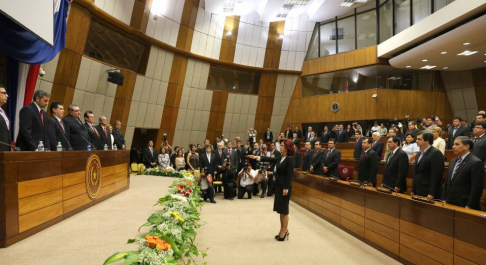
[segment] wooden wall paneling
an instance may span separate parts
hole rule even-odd
[[[63,85],[74,88],[76,84],[79,72],[81,62],[82,54],[76,52],[68,49],[64,49],[59,53],[59,57],[53,84]]]
[[[340,70],[345,69],[345,53],[341,53],[334,55],[335,70]]]
[[[63,188],[62,191],[63,200],[67,200],[74,197],[78,196],[84,193],[86,193],[86,186],[85,182],[83,182],[81,183],[66,187]],[[106,184],[105,183],[105,178],[103,178],[102,185]]]
[[[48,177],[34,180],[19,182],[18,187],[18,199],[24,198],[43,193],[63,188],[62,187],[62,175],[57,175],[59,176]]]
[[[176,47],[182,49],[186,51],[190,51],[192,43],[194,33],[194,29],[197,16],[198,4],[193,1],[187,0],[184,3],[184,4],[179,31],[176,43]]]
[[[332,72],[330,71],[334,71],[336,70],[335,63],[335,57],[333,56],[326,56],[328,57],[323,57],[325,61],[326,69],[327,71]]]
[[[342,111],[351,106],[346,104],[346,98],[348,95],[348,93],[337,93],[339,94],[335,94],[335,101],[330,102],[329,101],[327,105],[330,110],[330,108],[332,103],[336,102],[340,105],[340,109],[339,111],[335,113],[336,120],[338,121],[342,121],[347,119],[351,119],[351,117],[347,117],[346,114],[348,112],[344,111]]]
[[[309,63],[309,72],[310,74],[314,74],[318,72],[318,60],[320,59],[313,59],[308,61]]]
[[[351,94],[355,94],[355,104],[353,105],[349,105],[348,108],[353,110],[351,111],[354,112],[350,117],[354,116],[356,120],[362,120],[366,119],[366,96],[365,98],[366,93],[363,91],[359,93],[348,93],[349,95]]]
[[[40,194],[22,199],[19,200],[19,216],[26,214],[45,207],[61,202],[63,199],[62,193],[63,195],[62,189],[58,189],[50,192]]]
[[[366,119],[376,119],[377,115],[377,100],[372,97],[372,95],[377,93],[379,91],[376,89],[371,89],[369,90],[365,90],[364,93],[365,93],[364,98],[366,109],[365,116],[366,114]]]
[[[122,133],[125,133],[129,115],[129,112],[133,95],[137,74],[131,71],[125,70],[120,71],[124,76],[124,81],[123,86],[117,86],[117,88],[113,105],[113,108],[111,116],[110,121],[114,126],[116,120],[120,121],[122,125],[121,129]]]
[[[258,99],[257,107],[256,111],[254,127],[258,134],[258,138],[262,138],[265,131],[270,127],[272,114],[273,112],[273,107],[276,88],[276,84],[278,75],[269,73],[263,73],[260,79]]]
[[[372,46],[365,48],[366,50],[366,65],[376,64],[380,62],[379,61],[377,57],[377,46]]]
[[[225,24],[223,32],[222,39],[220,54],[219,59],[223,61],[232,62],[234,61],[234,57],[236,48],[236,44],[238,35],[240,16],[228,16],[225,20]],[[228,32],[232,32],[230,36],[226,36]]]
[[[361,48],[363,49],[359,49],[355,50],[355,66],[357,67],[366,65],[366,48]]]
[[[395,241],[391,240],[391,239],[380,234],[370,229],[366,228],[364,237],[372,242],[396,255],[399,255],[400,251],[400,244]]]
[[[302,69],[302,75],[306,75],[310,74],[309,67],[309,61],[307,60],[303,62]]]
[[[344,99],[344,104],[345,105],[341,106],[341,112],[342,110],[344,117],[351,117],[356,116],[357,113],[353,107],[356,106],[357,100],[357,94],[355,93],[346,93]]]
[[[473,69],[472,72],[473,82],[475,90],[476,98],[479,111],[480,110],[485,110],[486,108],[486,68],[480,68],[478,69]]]
[[[147,26],[151,8],[153,0],[135,0],[130,23],[130,26],[142,32],[146,32],[146,28]]]
[[[267,41],[266,51],[264,59],[264,68],[269,68],[278,69],[279,67],[280,56],[281,54],[282,40],[278,38],[280,34],[283,34],[284,30],[285,21],[278,21],[276,22],[271,22],[270,24],[268,36]]]
[[[65,38],[66,42],[65,49],[74,51],[79,54],[83,54],[87,37],[89,30],[91,20],[91,16],[90,12],[76,2],[70,4],[69,11],[69,15],[67,21],[67,29]]]
[[[0,184],[0,245],[2,245],[2,240],[15,236],[18,232],[19,223],[18,220],[18,214],[19,210],[18,205],[18,183],[10,183],[8,184]]]
[[[423,227],[400,219],[400,232],[416,238],[419,238],[427,243],[435,246],[448,252],[453,252],[453,246],[454,244],[453,237],[448,236],[443,234]]]
[[[356,67],[355,59],[356,53],[356,51],[349,51],[344,53],[344,67],[347,69]]]
[[[413,264],[435,265],[439,265],[442,264],[438,262],[425,256],[420,253],[413,250],[405,246],[401,245],[400,246],[400,257],[404,259],[404,262],[410,262]]]
[[[65,187],[66,187],[81,183],[84,183],[85,179],[86,175],[85,177],[86,172],[84,171],[79,171],[79,172],[64,174],[62,180],[62,186]]]
[[[92,201],[88,196],[87,193],[84,193],[80,195],[64,201],[62,202],[63,212],[66,213],[67,213],[76,209],[82,206],[93,202]]]
[[[404,233],[400,233],[400,244],[417,252],[433,260],[442,264],[453,264],[453,253],[445,251],[419,239],[408,235]]]
[[[485,261],[484,258],[486,255],[486,249],[482,248],[476,246],[457,239],[455,239],[454,242],[454,254],[475,264],[484,264]]]
[[[317,65],[317,72],[320,73],[327,71],[326,64],[326,63],[323,57],[319,58],[317,60],[318,67]]]
[[[392,110],[388,109],[389,97],[389,90],[385,89],[380,89],[382,90],[378,90],[378,96],[375,100],[377,101],[377,118],[381,118],[387,115],[391,115],[389,112]]]
[[[60,202],[55,204],[38,210],[21,216],[19,216],[19,233],[23,232],[27,230],[35,227],[50,220],[62,215],[63,211],[62,202]]]

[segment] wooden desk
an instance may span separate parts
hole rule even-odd
[[[396,196],[377,192],[373,187],[363,188],[352,186],[347,182],[335,182],[323,177],[299,172],[295,172],[292,184],[292,195],[291,200],[399,261],[406,263],[410,262],[416,264],[486,264],[486,218],[479,215],[486,213],[450,205],[442,206],[442,203],[429,204],[413,200],[407,195],[400,194]]]
[[[112,196],[129,188],[129,151],[72,151],[68,152],[0,152],[0,247],[7,247],[94,205]]]

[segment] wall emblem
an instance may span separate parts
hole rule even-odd
[[[342,172],[344,173],[342,174],[347,174],[348,172],[348,168],[343,168]]]
[[[87,193],[90,198],[92,200],[97,198],[100,192],[101,188],[101,164],[100,160],[98,156],[92,153],[88,159],[86,167],[86,187]]]
[[[339,104],[337,102],[333,102],[335,103],[332,103],[331,107],[331,111],[335,112],[339,111]]]

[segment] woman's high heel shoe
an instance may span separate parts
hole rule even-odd
[[[278,233],[275,237],[275,239],[278,239],[279,237]],[[286,234],[288,234],[290,232],[287,230]]]
[[[278,235],[276,236],[276,240],[280,241],[284,241],[286,238],[288,240],[289,239],[289,235],[288,230],[287,232],[283,238]]]

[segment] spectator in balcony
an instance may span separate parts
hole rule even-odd
[[[434,126],[432,129],[432,134],[434,135],[434,139],[433,146],[439,150],[443,155],[445,154],[446,144],[445,140],[442,137],[441,139],[442,129],[438,126],[434,125]]]

